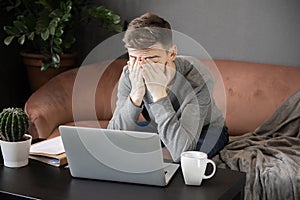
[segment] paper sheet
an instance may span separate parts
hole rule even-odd
[[[65,152],[65,150],[62,141],[61,136],[60,136],[47,140],[45,140],[43,141],[32,145],[30,149],[30,153],[37,153],[48,154],[57,155]]]

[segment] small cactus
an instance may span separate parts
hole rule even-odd
[[[11,142],[15,142],[20,141],[24,139],[24,134],[26,134],[28,130],[28,118],[24,111],[20,108],[5,108],[0,114],[0,135],[1,139],[7,141]]]

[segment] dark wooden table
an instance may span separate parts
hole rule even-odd
[[[74,200],[79,199],[126,199],[130,200],[141,199],[145,200],[149,199],[162,200],[173,199],[171,200],[184,199],[182,200],[197,199],[199,200],[204,199],[210,200],[217,199],[242,199],[243,191],[246,177],[245,173],[230,170],[218,169],[214,177],[207,180],[203,180],[201,186],[185,186],[180,167],[167,187],[163,187],[151,186],[123,183],[72,178],[68,169],[63,167],[57,168],[36,161],[30,160],[29,165],[22,168],[13,169],[5,167],[1,164],[0,169],[0,199],[64,199],[70,199]]]

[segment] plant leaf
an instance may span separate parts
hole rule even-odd
[[[7,12],[11,11],[11,10],[16,8],[21,4],[21,0],[16,0],[15,3],[15,5],[7,6],[6,9]]]
[[[33,32],[32,32],[26,37],[30,40],[34,40],[35,33]]]
[[[64,22],[69,21],[70,17],[71,19],[71,14],[69,13],[67,13],[63,15],[62,18],[63,23]]]
[[[64,32],[62,28],[63,27],[60,27],[56,29],[55,36],[57,37],[61,37],[62,36]]]
[[[113,23],[116,24],[120,23],[120,16],[119,16],[115,14],[113,14],[112,17]]]
[[[18,38],[18,40],[19,44],[23,45],[25,41],[25,34],[22,35],[22,36]]]
[[[59,9],[56,9],[48,15],[51,17],[61,17],[63,15],[63,11]]]
[[[24,22],[20,21],[14,21],[13,23],[16,28],[21,32],[26,32],[28,29],[26,25],[25,26]]]
[[[54,35],[56,31],[56,26],[51,26],[50,24],[49,29],[49,33],[50,35]]]
[[[44,61],[41,67],[41,71],[45,71],[46,70],[50,67],[50,63],[46,63]]]
[[[10,26],[4,26],[4,31],[9,35],[11,35],[18,36],[20,33],[18,29],[14,27]]]
[[[59,54],[63,52],[63,49],[59,46],[53,46],[53,50],[57,53],[59,53]]]
[[[62,43],[62,39],[60,38],[54,38],[54,42],[56,45],[60,45]]]
[[[56,68],[56,69],[60,67],[60,63],[54,63],[53,66],[54,64],[54,68]]]
[[[50,21],[49,25],[48,29],[49,27],[50,35],[54,35],[57,27],[58,25],[59,20],[60,22],[60,18],[56,17]]]
[[[67,13],[71,12],[72,6],[72,1],[67,1],[65,4],[66,7],[64,8],[66,12],[69,12]]]
[[[43,32],[42,31],[41,36],[44,41],[46,41],[49,37],[49,29],[48,28]]]
[[[60,59],[59,55],[54,53],[53,55],[52,53],[52,60],[55,68],[56,67],[57,69],[56,65],[60,63]],[[59,65],[58,66],[59,68]]]
[[[4,43],[7,45],[9,45],[15,37],[16,36],[9,36],[5,38]]]

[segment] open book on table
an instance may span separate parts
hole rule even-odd
[[[49,164],[53,166],[59,167],[63,165],[67,164],[67,159],[64,147],[60,136],[54,138],[46,140],[41,141],[31,145],[29,158],[32,159],[36,160]]]

